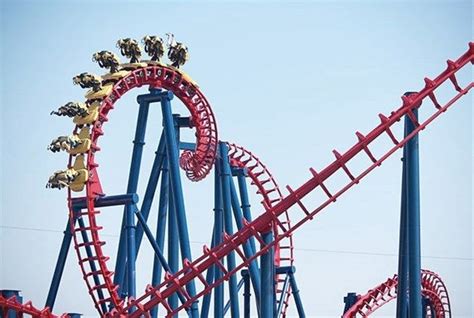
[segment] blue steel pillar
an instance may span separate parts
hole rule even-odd
[[[298,314],[298,317],[302,318],[306,318],[304,309],[297,285],[295,277],[293,272],[290,272],[290,283],[292,294],[294,299]]]
[[[181,253],[183,259],[192,260],[188,229],[180,174],[179,159],[179,145],[176,134],[174,118],[171,109],[170,101],[173,97],[172,92],[153,89],[156,93],[160,94],[160,98],[163,117],[163,123],[166,143],[167,155],[169,163],[172,199],[175,206],[177,223]],[[186,285],[187,291],[191,297],[196,296],[196,290],[194,281],[192,281]],[[190,314],[193,317],[197,318],[199,314],[197,301],[191,305]]]
[[[168,260],[171,271],[173,273],[177,272],[179,268],[179,239],[177,226],[176,215],[176,209],[172,193],[171,184],[169,185],[170,193],[168,215]],[[169,304],[172,309],[177,308],[178,302],[177,293],[175,293],[169,297]]]
[[[407,190],[406,196],[407,200],[407,212],[409,248],[409,257],[408,261],[409,273],[409,314],[410,318],[418,317],[422,316],[421,272],[421,254],[420,231],[420,211],[419,166],[419,156],[418,133],[404,146],[407,148],[406,154]],[[406,118],[407,132],[410,133],[415,129],[415,125],[411,120]],[[418,117],[417,108],[412,111],[417,119]]]
[[[126,205],[124,212],[124,217],[122,223],[122,230],[120,235],[119,244],[115,269],[114,283],[119,285],[119,294],[124,296],[125,290],[123,289],[126,259],[128,259],[127,266],[127,272],[128,297],[135,297],[135,262],[136,256],[135,243],[135,227],[134,212],[130,205]],[[150,89],[150,94],[140,95],[136,98],[139,104],[139,109],[136,128],[130,169],[127,190],[128,195],[137,192],[138,181],[144,142],[147,121],[150,101],[147,97],[155,93]]]
[[[169,202],[169,184],[168,163],[165,156],[162,165],[160,196],[158,210],[157,226],[156,233],[156,241],[161,250],[163,250],[165,236],[167,216],[167,210]],[[152,286],[155,286],[159,284],[161,277],[162,267],[159,261],[158,257],[155,256],[153,265]],[[151,314],[152,318],[156,318],[158,314],[158,305],[151,310]]]
[[[407,180],[406,171],[406,147],[404,147],[403,152],[402,178],[401,203],[400,223],[399,246],[398,280],[397,291],[397,318],[408,318],[408,242],[407,219],[407,205],[406,190],[407,186],[406,184]],[[407,125],[405,124],[404,136],[407,136]]]
[[[241,274],[242,274],[244,281],[244,295],[243,293],[244,299],[244,318],[250,318],[251,309],[250,306],[250,300],[251,294],[250,283],[249,272],[246,270],[242,270]]]
[[[135,264],[136,256],[135,234],[136,228],[135,223],[134,208],[130,205],[126,205],[126,217],[127,249],[127,275],[128,297],[136,297],[136,268]],[[129,311],[135,311],[132,307]]]
[[[150,211],[156,191],[156,190],[162,169],[164,158],[165,147],[164,136],[162,135],[156,152],[149,179],[143,199],[140,211],[144,218],[148,220],[149,215]],[[140,247],[142,239],[144,233],[142,227],[138,227],[136,234],[136,244],[137,254]]]
[[[230,181],[231,199],[234,216],[238,230],[241,230],[243,227],[243,216],[235,186],[233,181],[231,177]],[[253,260],[249,265],[249,273],[256,299],[257,309],[260,307],[260,279],[257,260]],[[250,239],[243,244],[243,248],[245,256],[249,258],[255,254],[255,250],[252,250]],[[243,171],[239,171],[238,176],[243,175]],[[244,206],[244,204],[241,205]]]
[[[0,290],[0,294],[5,298],[7,299],[13,297],[15,297],[18,302],[18,303],[22,304],[23,300],[22,296],[20,295],[20,291],[18,290]],[[10,310],[7,312],[7,316],[4,318],[16,318],[17,316],[16,312],[14,310]],[[0,314],[4,315],[3,314],[1,311]]]
[[[420,227],[420,203],[419,156],[418,133],[413,138],[404,145],[403,163],[402,190],[402,199],[400,233],[399,270],[399,278],[397,308],[397,317],[402,318],[411,317],[409,318],[422,317],[423,308],[422,304],[421,283],[421,250]],[[405,118],[405,136],[409,135],[417,127],[407,115]],[[418,113],[417,109],[412,109],[414,116],[418,120]]]
[[[50,287],[47,298],[46,302],[45,307],[49,307],[52,312],[58,291],[60,283],[64,269],[66,261],[72,238],[71,227],[69,218],[66,223],[66,227],[65,227],[63,239],[58,257]],[[74,223],[77,221],[74,217]]]
[[[273,318],[275,314],[276,309],[275,288],[275,279],[274,255],[273,246],[264,254],[262,254],[260,263],[261,269],[261,286],[260,297],[261,301],[260,310],[260,318]],[[273,240],[273,234],[270,228],[269,232],[262,233],[262,239],[265,244],[270,244]]]
[[[343,314],[347,312],[357,301],[358,298],[356,293],[352,292],[349,292],[344,298],[344,309]]]
[[[239,192],[241,199],[241,206],[243,213],[243,215],[246,220],[246,221],[251,222],[252,220],[250,208],[251,207],[249,199],[248,194],[246,179],[245,174],[241,173],[237,176],[238,180]],[[256,249],[255,240],[252,236],[249,240],[252,250],[254,254],[256,253]]]
[[[221,186],[223,202],[225,232],[229,235],[233,235],[232,214],[232,209],[230,187],[231,172],[228,155],[228,147],[226,143],[220,142],[219,145],[219,150],[221,159],[220,161],[222,165],[221,176]],[[239,309],[238,292],[236,275],[232,275],[229,280],[229,294],[231,309],[231,317],[239,318]],[[227,265],[229,273],[236,267],[235,253],[231,252],[227,257]]]
[[[201,308],[201,313],[200,317],[203,318],[207,318],[209,314],[210,303],[212,294],[212,292],[211,292],[204,295]],[[206,282],[209,286],[210,285],[212,284],[214,280],[215,270],[215,266],[213,265],[207,270],[206,275]],[[211,241],[211,249],[215,247],[215,227],[214,227],[212,232]]]
[[[214,240],[216,245],[220,244],[222,240],[223,224],[223,213],[222,192],[220,178],[220,166],[217,162],[221,159],[217,157],[214,169],[215,175],[215,185],[214,192],[215,190],[214,206]],[[214,289],[214,317],[219,318],[223,318],[224,300],[224,292],[223,285],[219,283]],[[214,266],[214,273],[215,275],[214,280],[216,281],[220,279],[223,275],[221,270],[218,266]]]

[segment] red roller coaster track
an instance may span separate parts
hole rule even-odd
[[[359,296],[357,301],[343,316],[343,318],[349,318],[364,317],[368,316],[384,305],[397,297],[397,292],[398,278],[396,274],[394,277],[389,279],[381,284],[370,290],[364,296]],[[422,294],[430,299],[435,313],[435,317],[440,317],[451,318],[451,313],[450,304],[448,294],[446,287],[439,276],[435,273],[427,270],[422,270],[421,276],[422,286]]]
[[[130,89],[144,85],[164,88],[173,92],[190,110],[193,122],[196,127],[197,143],[196,152],[183,154],[181,164],[190,179],[196,181],[205,177],[210,170],[215,158],[217,140],[217,132],[214,117],[208,103],[197,87],[176,70],[162,66],[147,66],[133,71],[116,83],[111,94],[102,100],[99,119],[94,125],[91,136],[92,146],[87,158],[87,167],[92,174],[86,185],[87,203],[87,211],[79,215],[89,223],[83,227],[74,227],[74,242],[85,281],[99,313],[105,316],[122,317],[128,316],[135,317],[147,316],[150,309],[159,304],[166,308],[169,317],[187,307],[198,298],[207,293],[274,246],[285,246],[281,241],[290,240],[293,232],[306,222],[312,220],[315,216],[382,163],[451,106],[474,86],[472,81],[463,88],[457,82],[456,73],[468,63],[474,63],[474,43],[470,43],[468,51],[455,61],[448,61],[448,68],[433,80],[425,78],[425,87],[417,93],[402,97],[403,104],[388,116],[379,115],[381,123],[365,136],[357,131],[358,142],[347,151],[341,154],[334,150],[335,161],[319,172],[310,169],[312,176],[306,183],[294,190],[287,186],[290,195],[283,197],[269,173],[267,179],[258,179],[260,184],[268,179],[280,198],[273,202],[269,197],[270,192],[266,190],[261,191],[266,207],[264,213],[251,222],[244,222],[244,227],[233,235],[225,236],[222,243],[211,249],[204,245],[202,256],[191,262],[185,262],[183,269],[174,274],[169,273],[159,286],[147,286],[144,294],[136,299],[129,299],[128,304],[124,304],[117,294],[117,288],[112,281],[113,272],[109,271],[106,264],[108,257],[103,254],[102,247],[105,242],[100,240],[99,233],[101,227],[97,224],[95,216],[100,212],[95,209],[94,202],[101,190],[96,168],[95,153],[100,150],[97,140],[103,134],[102,126],[107,120],[107,115],[117,100]],[[224,270],[224,277],[211,284],[204,284],[203,288],[193,297],[189,296],[184,289],[185,285],[196,278],[213,265],[217,265]],[[34,317],[54,317],[49,312],[44,314],[29,303],[20,306],[13,299],[0,298],[0,305],[3,309],[12,308],[18,312],[23,312]],[[417,128],[406,137],[397,139],[391,128],[405,116],[410,117]],[[369,149],[370,144],[380,136],[386,134],[395,144],[377,159]],[[327,195],[327,200],[314,209],[308,209],[301,200],[318,188]],[[355,174],[349,170],[348,163],[359,154],[366,154],[372,162],[363,172]],[[417,123],[412,111],[420,106],[428,97],[434,106],[432,115],[423,121]],[[435,95],[437,88],[449,80],[453,85],[454,96],[443,105],[439,103]],[[350,181],[336,191],[331,191],[324,183],[338,172],[344,172]],[[254,256],[246,258],[240,246],[252,237],[256,238],[263,246]],[[231,271],[225,271],[220,261],[231,252],[236,252],[242,261]],[[181,293],[187,301],[173,311],[167,304],[167,298],[176,292]],[[279,228],[273,242],[267,245],[263,244],[260,234],[271,229],[272,224]],[[424,287],[428,297],[436,297],[428,293],[435,293],[440,300],[443,296],[441,289],[429,289]],[[292,211],[296,223],[290,224],[288,210],[297,205],[299,209],[299,215]],[[101,311],[101,303],[111,303],[115,308],[110,312]],[[79,235],[84,232],[91,238],[91,242],[84,242]],[[83,256],[84,250],[92,247],[94,256]],[[69,189],[69,205],[72,219],[72,194]],[[94,272],[86,267],[92,262],[98,266]],[[108,294],[102,301],[98,299],[99,292]],[[100,277],[99,283],[93,280],[94,275]],[[135,311],[129,315],[128,310],[133,307]],[[234,152],[244,150],[230,147]],[[292,261],[292,248],[290,248],[290,257]],[[71,157],[68,165],[72,164]]]
[[[15,296],[8,298],[3,297],[0,293],[0,306],[2,317],[8,317],[7,315],[10,310],[14,311],[17,315],[17,317],[22,317],[28,315],[35,318],[39,317],[44,318],[66,318],[70,316],[65,313],[59,316],[52,314],[49,308],[39,309],[33,306],[31,300],[23,304],[18,301]]]

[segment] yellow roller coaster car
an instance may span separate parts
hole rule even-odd
[[[88,112],[89,114],[84,117],[79,116],[75,116],[73,120],[73,122],[77,125],[87,125],[91,124],[97,120],[99,113],[100,102],[98,101],[94,101],[88,108]]]
[[[111,84],[103,85],[100,90],[96,91],[92,90],[88,91],[85,96],[87,100],[94,100],[101,99],[109,95],[112,91],[113,87],[113,83],[109,83]]]
[[[75,192],[81,192],[84,188],[87,181],[89,177],[89,172],[86,168],[85,164],[84,155],[78,155],[76,158],[72,169],[77,172],[77,175],[69,184],[70,189]]]
[[[78,135],[76,135],[80,142],[76,147],[73,147],[68,150],[68,153],[73,155],[85,153],[85,152],[89,151],[90,147],[91,147],[90,132],[88,127],[83,127],[80,131]]]

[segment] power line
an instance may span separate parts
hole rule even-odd
[[[308,252],[319,252],[326,253],[345,254],[362,255],[379,256],[398,257],[399,254],[393,253],[368,252],[364,251],[358,251],[336,250],[321,249],[301,248],[295,248],[295,250],[303,251]],[[473,259],[474,258],[462,257],[450,257],[438,256],[424,255],[426,256],[422,256],[422,258],[429,259],[440,259],[453,260],[468,261],[472,261]]]
[[[356,255],[377,256],[394,257],[398,257],[398,254],[394,253],[383,253],[377,252],[359,251],[337,250],[322,249],[304,248],[293,248],[297,251],[308,252],[322,253],[343,254]],[[5,226],[1,225],[0,228],[16,230],[29,231],[47,232],[56,233],[63,233],[63,231],[59,230],[37,228],[27,227],[9,226]],[[450,257],[438,256],[426,255],[421,258],[428,259],[452,260],[463,261],[473,261],[473,258],[463,257]],[[108,234],[101,234],[102,236],[109,237],[118,238],[118,235]],[[206,244],[209,242],[199,241],[190,241],[190,243],[199,244]]]

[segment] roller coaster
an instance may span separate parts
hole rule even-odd
[[[198,85],[181,69],[189,58],[187,47],[169,34],[167,43],[158,36],[145,36],[142,43],[151,60],[141,60],[142,49],[136,40],[128,38],[116,42],[121,54],[130,59],[129,63],[120,63],[118,56],[108,50],[93,54],[93,60],[110,72],[101,76],[82,72],[72,80],[86,90],[85,102],[69,102],[51,114],[71,118],[74,124],[72,135],[55,138],[47,148],[53,152],[66,152],[68,157],[67,169],[56,171],[48,180],[47,188],[67,189],[68,215],[64,235],[45,306],[41,308],[23,300],[18,290],[2,290],[0,294],[0,313],[2,317],[78,317],[77,313],[52,314],[69,249],[73,246],[83,279],[98,315],[102,317],[174,317],[181,314],[193,317],[251,317],[287,317],[289,306],[294,306],[300,317],[306,316],[297,283],[293,233],[359,182],[398,150],[403,148],[403,161],[399,264],[398,274],[363,294],[349,293],[345,298],[344,318],[368,316],[390,301],[397,300],[397,317],[452,317],[447,288],[438,274],[420,268],[418,134],[450,108],[474,86],[474,82],[460,83],[457,76],[458,71],[474,63],[474,43],[470,43],[467,51],[455,61],[448,60],[446,69],[433,79],[425,78],[423,89],[402,95],[402,104],[388,115],[379,114],[380,123],[366,135],[356,131],[356,143],[345,152],[333,150],[334,161],[319,171],[311,168],[309,179],[296,189],[286,185],[286,192],[282,191],[266,165],[252,152],[234,143],[220,140],[213,109]],[[137,96],[138,114],[127,187],[125,194],[109,194],[102,187],[98,154],[110,113],[124,94],[143,86],[148,87],[148,93]],[[210,231],[210,243],[202,247],[202,256],[192,257],[187,215],[193,206],[186,206],[181,169],[190,181],[197,182],[214,173],[213,227]],[[150,106],[154,102],[161,106],[163,130],[156,151],[143,198],[138,197],[138,186]],[[122,223],[114,268],[105,252],[99,207],[122,210]],[[137,255],[144,237],[154,252],[153,265],[137,264]],[[151,270],[150,281],[141,291],[137,291],[137,270]],[[391,141],[382,155],[378,156],[369,147],[383,136]],[[189,116],[173,114],[171,102],[175,96],[188,109]],[[451,96],[446,102],[440,102],[437,94],[439,87],[445,83],[451,87]],[[330,180],[340,173],[346,176],[346,183],[339,188],[329,189]],[[351,162],[360,156],[368,158],[366,167],[360,171],[351,168]],[[156,234],[150,229],[153,203],[157,203]],[[195,130],[195,140],[182,140],[180,132],[185,129]],[[307,197],[317,191],[325,196],[321,203]],[[418,114],[421,108],[430,115],[423,118]],[[252,200],[260,200],[261,207],[251,205]],[[170,64],[161,61],[166,51]],[[252,215],[254,209],[259,209],[261,213]],[[396,131],[403,131],[403,136],[397,136]]]

